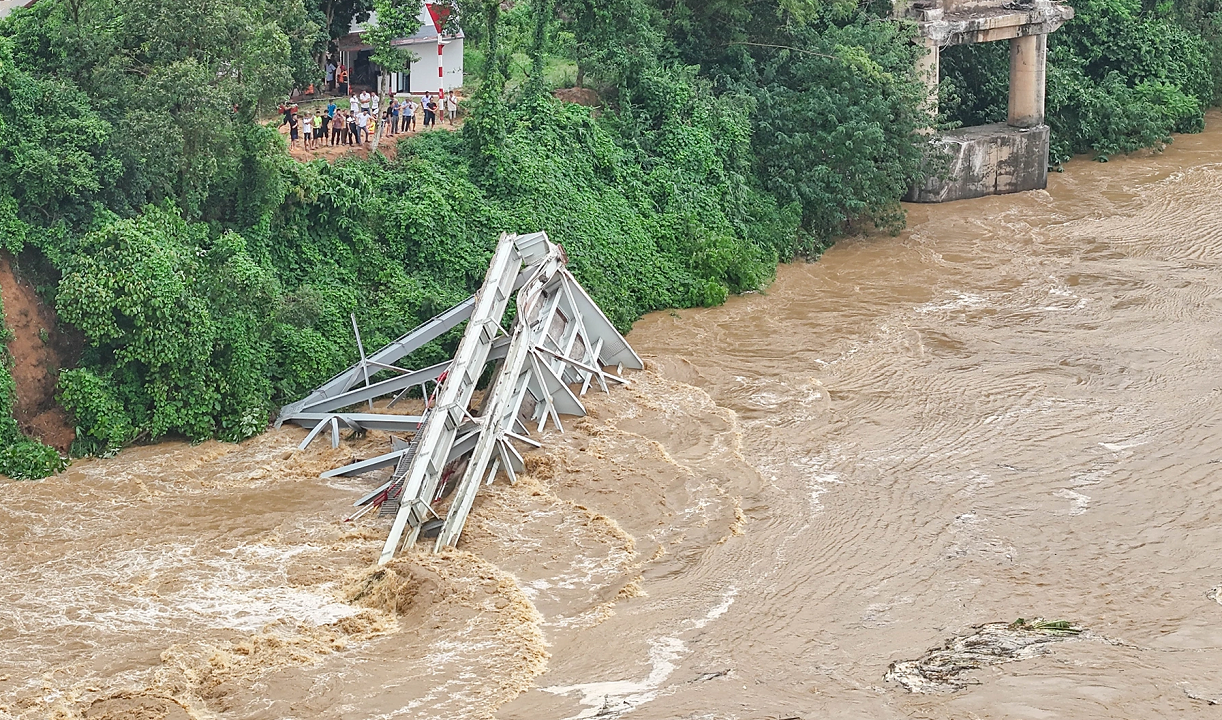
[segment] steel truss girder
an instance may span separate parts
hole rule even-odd
[[[588,297],[561,263],[552,268],[546,266],[520,289],[517,296],[518,315],[505,360],[490,392],[486,414],[479,419],[481,436],[470,458],[435,545],[435,551],[456,545],[481,485],[491,483],[499,469],[504,469],[511,482],[517,481],[515,471],[522,468],[522,458],[509,440],[527,392],[535,398],[539,431],[550,420],[563,432],[558,414],[585,415],[585,408],[568,384],[581,384],[583,393],[595,375],[606,392],[604,365],[603,347],[618,348],[613,356],[618,362],[626,361],[639,369],[643,364],[601,312],[590,316],[588,307],[578,303],[577,296]],[[564,319],[558,338],[551,335],[558,317]],[[545,347],[548,340],[561,351]],[[609,342],[611,333],[619,342]]]
[[[312,428],[333,418],[345,424],[346,427],[356,430],[378,430],[396,432],[413,432],[417,430],[422,418],[418,416],[375,413],[304,413],[294,416],[293,422],[306,428]]]
[[[320,477],[324,478],[357,476],[365,473],[395,465],[401,456],[406,452],[408,448],[398,448],[388,453],[364,460],[354,462],[322,473]],[[458,459],[473,449],[478,439],[478,433],[474,432],[472,425],[467,425],[452,446],[446,462]]]
[[[434,548],[456,545],[480,486],[491,482],[502,469],[513,483],[526,464],[514,443],[538,447],[529,430],[542,431],[550,422],[563,433],[560,415],[585,415],[581,398],[594,383],[606,393],[609,382],[628,384],[619,374],[623,368],[643,369],[643,362],[567,269],[565,251],[541,232],[527,235],[502,234],[480,290],[473,297],[444,312],[371,355],[366,356],[354,318],[353,323],[362,360],[297,402],[284,407],[277,424],[288,420],[312,429],[302,447],[329,426],[333,445],[338,445],[340,426],[416,433],[410,444],[392,437],[392,452],[328,471],[323,477],[350,476],[394,466],[391,480],[359,500],[357,518],[392,495],[400,505],[378,563],[387,563],[402,544],[414,544],[425,516],[438,516],[433,506],[445,467],[457,459],[469,457]],[[353,413],[341,409],[397,393],[395,401],[412,386],[423,386],[430,380],[437,384],[422,418],[373,412]],[[468,321],[453,360],[418,370],[399,369],[393,363],[463,322]],[[476,385],[488,361],[501,360],[477,417],[469,410]],[[512,329],[506,334],[500,323],[509,302],[516,293],[517,314]],[[398,374],[374,384],[368,378],[383,370]],[[533,412],[521,411],[527,398],[533,400]],[[606,367],[618,368],[616,375],[604,371]]]
[[[503,465],[511,479],[515,481],[513,456],[518,454],[505,435],[511,428],[533,378],[538,378],[544,385],[546,408],[543,413],[544,423],[549,413],[555,419],[555,405],[546,383],[549,377],[568,394],[577,409],[584,415],[584,407],[533,352],[550,326],[550,321],[559,303],[550,302],[543,306],[545,287],[555,274],[538,274],[519,291],[517,302],[519,316],[504,363],[491,391],[480,438],[473,452],[435,545],[435,550],[456,545],[481,484],[494,478],[499,467]]]
[[[523,265],[523,257],[514,243],[517,237],[502,233],[481,289],[475,296],[475,305],[451,365],[440,387],[436,406],[419,432],[418,448],[405,478],[402,495],[403,501],[379,559],[379,564],[385,564],[393,557],[405,532],[407,544],[414,543],[419,531],[419,525],[408,526],[412,513],[412,499],[419,499],[430,506],[459,427],[468,415],[467,409],[500,327],[500,323]]]
[[[281,411],[281,422],[290,421],[306,427],[312,426],[298,420],[308,417],[312,414],[325,413],[389,395],[395,394],[428,381],[435,381],[450,365],[452,361],[445,361],[419,370],[409,371],[403,370],[401,374],[376,383],[352,389],[335,396],[294,404],[292,411]],[[488,356],[489,361],[503,358],[508,345],[508,338],[498,338],[493,344]]]

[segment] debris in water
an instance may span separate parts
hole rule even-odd
[[[992,623],[973,627],[973,633],[951,639],[940,648],[932,650],[917,660],[892,662],[884,678],[897,682],[910,692],[921,693],[954,692],[979,681],[963,677],[966,672],[988,666],[1036,657],[1047,653],[1049,644],[1062,641],[1082,634],[1084,629],[1067,621],[1026,620],[1021,618],[1012,623]]]
[[[1214,698],[1203,696],[1187,688],[1183,688],[1184,691],[1187,697],[1194,700],[1202,701],[1211,706],[1214,706],[1222,704],[1222,697]]]
[[[480,485],[490,484],[501,470],[512,484],[527,465],[517,446],[542,447],[530,432],[542,433],[550,421],[562,433],[560,415],[585,416],[586,410],[580,399],[592,386],[608,392],[609,384],[626,384],[623,368],[644,369],[644,364],[567,268],[568,259],[562,247],[540,232],[527,235],[502,234],[480,291],[370,355],[366,354],[355,315],[350,315],[360,361],[298,401],[283,407],[276,425],[290,421],[311,429],[299,447],[302,451],[329,428],[332,449],[340,446],[341,426],[361,435],[370,429],[414,434],[410,442],[393,439],[391,452],[324,472],[320,477],[350,476],[393,467],[390,479],[358,501],[350,522],[375,509],[395,518],[378,563],[390,563],[401,545],[411,547],[420,536],[436,536],[435,552],[456,546]],[[422,369],[403,368],[394,364],[466,321],[454,358]],[[420,417],[389,412],[412,388],[419,388],[425,407]],[[478,382],[491,362],[494,377],[477,410],[472,405]],[[508,331],[501,322],[511,299],[516,301],[516,315]],[[374,399],[392,396],[382,412],[375,412]],[[441,503],[457,487],[453,501]]]
[[[1218,585],[1210,589],[1206,594],[1206,598],[1214,601],[1221,605],[1222,605],[1222,585]]]

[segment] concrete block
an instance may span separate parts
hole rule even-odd
[[[930,177],[922,184],[910,190],[905,200],[910,202],[935,203],[1046,188],[1049,151],[1049,128],[1045,125],[1019,129],[1002,123],[960,129],[946,133],[930,141],[930,168],[938,174]]]

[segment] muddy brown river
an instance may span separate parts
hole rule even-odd
[[[1205,134],[1181,137],[1164,153],[1101,164],[1078,160],[1051,177],[1048,191],[909,209],[910,229],[901,235],[845,239],[816,263],[783,266],[768,292],[736,297],[720,308],[656,313],[641,320],[628,338],[649,364],[628,389],[590,397],[591,415],[550,434],[517,486],[499,482],[482,492],[458,552],[405,554],[383,572],[372,569],[388,520],[340,521],[374,479],[319,480],[319,471],[384,450],[386,437],[297,452],[303,430],[273,431],[243,444],[157,445],[80,463],[47,482],[0,484],[0,718],[660,718],[1219,718],[1222,687],[1222,116],[1212,115]],[[946,645],[950,655],[977,642],[974,627],[1019,618],[1066,620],[1085,630],[992,662],[966,662],[954,687],[912,685],[888,670]]]

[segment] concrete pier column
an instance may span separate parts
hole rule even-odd
[[[925,36],[922,43],[926,51],[925,55],[918,59],[916,69],[918,78],[926,84],[928,95],[927,109],[931,118],[938,113],[938,94],[940,71],[940,50],[937,42]]]
[[[1010,39],[1010,68],[1008,113],[1007,124],[1016,127],[1032,127],[1043,124],[1045,100],[1045,78],[1047,47],[1047,35],[1037,34]]]

